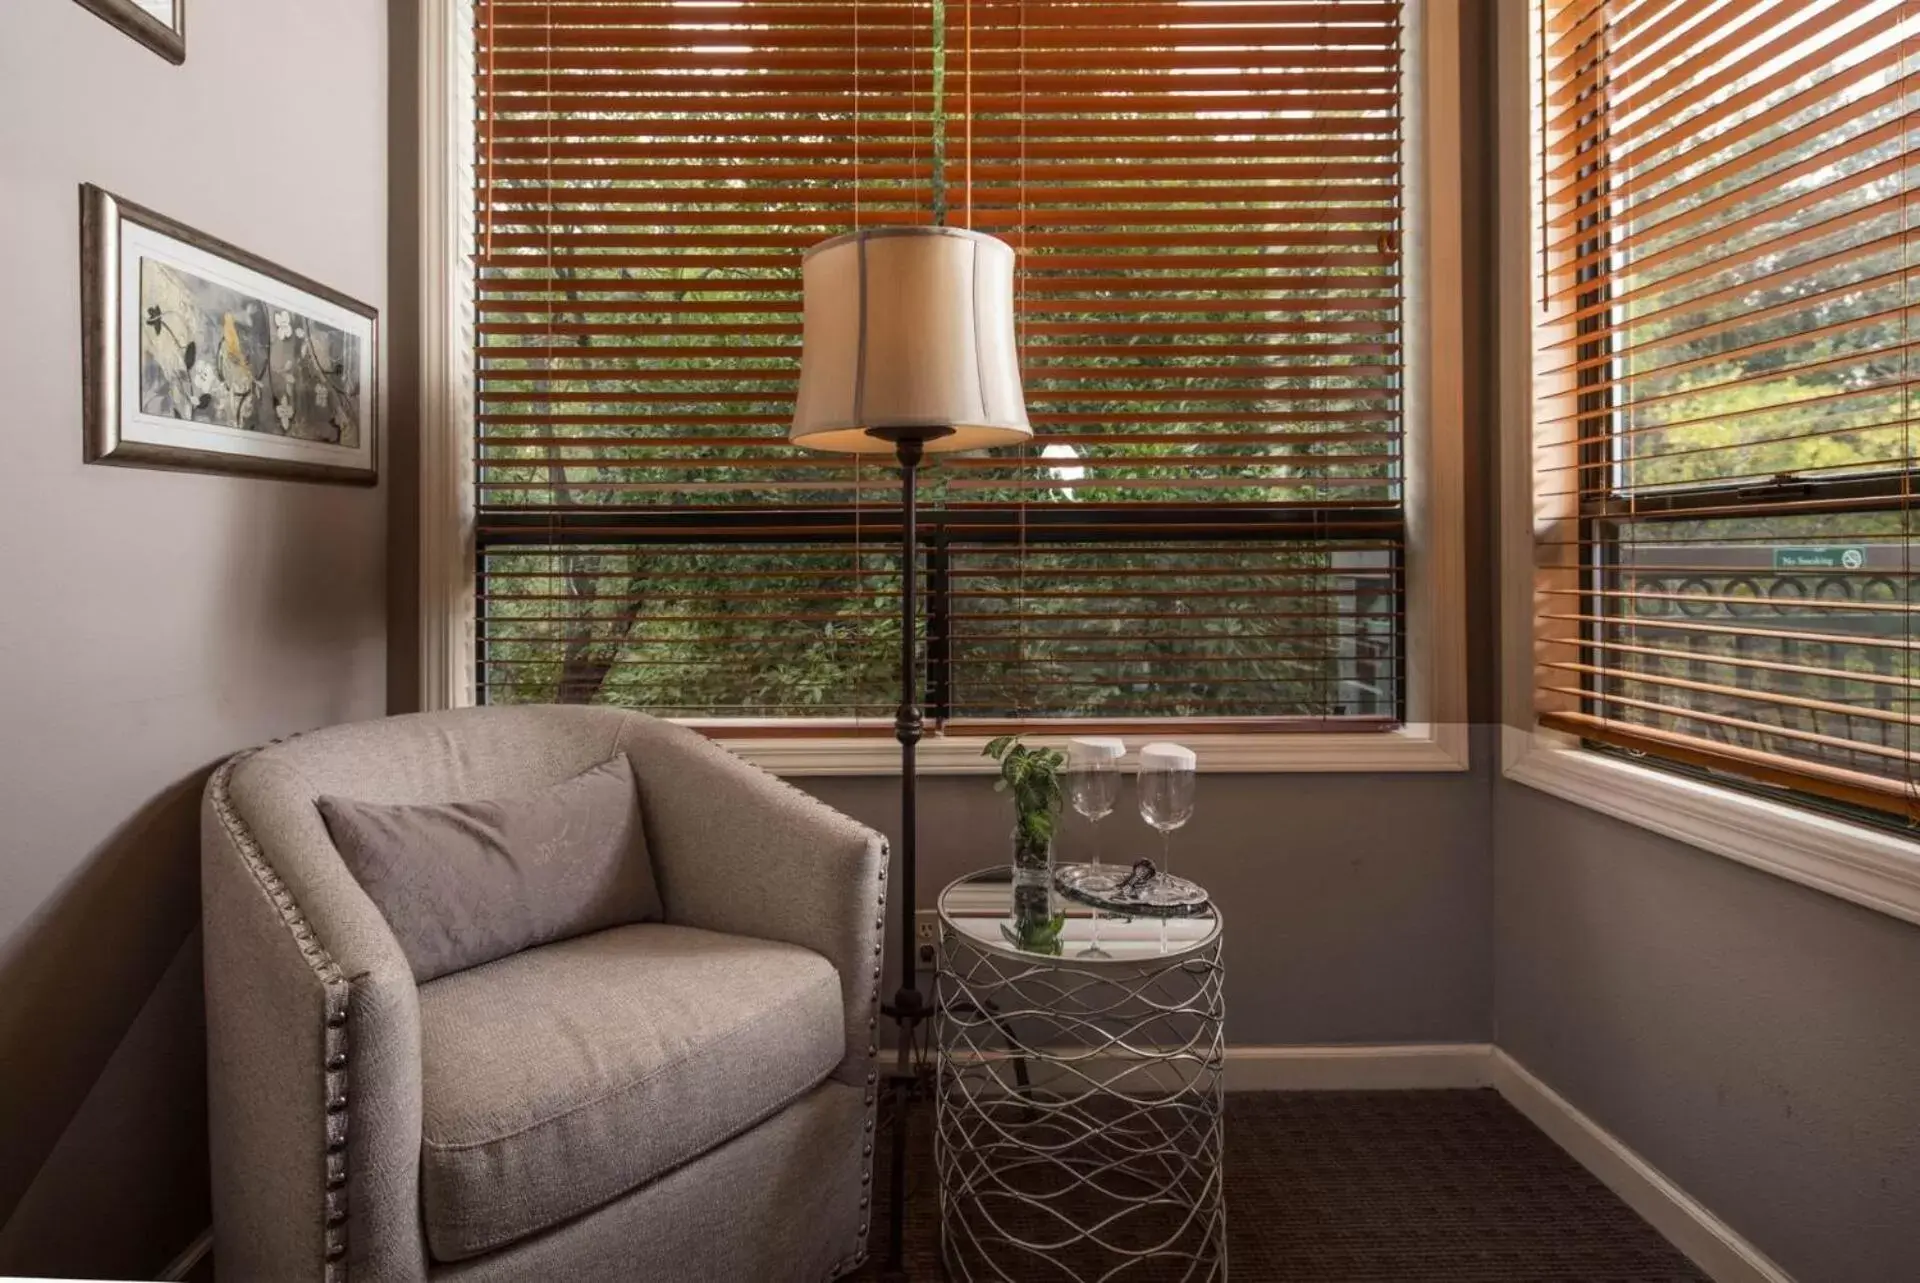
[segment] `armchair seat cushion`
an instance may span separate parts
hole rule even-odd
[[[429,1250],[442,1263],[479,1255],[589,1211],[683,1164],[769,1117],[826,1078],[846,1052],[840,979],[826,959],[801,947],[666,924],[635,924],[546,945],[428,983],[419,989],[422,1047],[422,1201]]]

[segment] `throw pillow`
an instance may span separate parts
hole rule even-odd
[[[556,785],[510,798],[417,805],[376,804],[328,795],[317,800],[324,822],[346,865],[389,922],[420,983],[550,942],[663,915],[648,855],[631,764],[623,754]]]

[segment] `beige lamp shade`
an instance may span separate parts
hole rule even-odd
[[[809,250],[803,264],[804,308],[802,368],[790,441],[809,448],[847,452],[891,452],[898,437],[921,438],[928,453],[968,450],[1016,443],[1031,437],[1015,342],[1013,298],[1014,252],[1003,240],[971,231],[938,226],[865,229],[826,241]]]

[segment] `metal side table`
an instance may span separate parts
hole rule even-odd
[[[1079,905],[1055,903],[1069,913],[1056,953],[1024,948],[1007,933],[1012,901],[1011,872],[1006,867],[968,875],[945,888],[939,900],[941,935],[935,1018],[937,1065],[935,1152],[939,1183],[943,1264],[956,1280],[1224,1280],[1227,1275],[1222,1158],[1223,981],[1221,920],[1216,912],[1167,921],[1100,919],[1097,943],[1106,956],[1088,956],[1095,920]]]

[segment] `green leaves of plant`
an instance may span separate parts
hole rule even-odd
[[[1061,809],[1063,797],[1060,772],[1065,762],[1064,754],[1054,749],[1029,747],[1021,743],[1018,736],[998,736],[986,745],[982,753],[1000,764],[1000,778],[994,787],[997,792],[1012,791],[1016,808],[1018,841],[1031,850],[1043,851],[1052,840],[1055,818]]]

